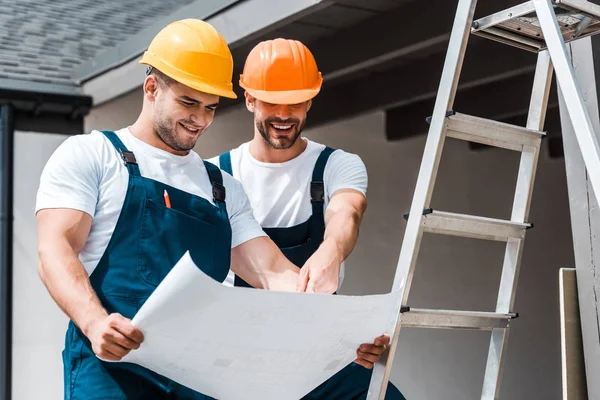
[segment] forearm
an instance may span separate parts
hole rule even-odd
[[[279,251],[277,257],[274,257],[267,266],[267,272],[265,278],[265,282],[266,284],[265,289],[279,291],[296,291],[299,272],[299,268],[292,263]]]
[[[68,244],[53,243],[47,246],[41,246],[39,252],[40,261],[38,267],[39,275],[55,302],[86,335],[91,325],[108,315],[92,287],[87,273],[83,265]]]
[[[267,237],[260,237],[251,240],[233,249],[232,250],[231,268],[234,273],[239,276],[252,286],[258,288],[280,291],[295,291],[299,272],[299,268],[297,267],[286,258],[278,247]]]
[[[353,210],[339,210],[328,221],[324,236],[324,240],[319,249],[321,251],[327,251],[334,255],[340,263],[348,257],[357,243],[362,215],[360,212]]]
[[[297,282],[299,269],[284,257],[280,261],[273,260],[258,266],[255,273],[248,274],[244,272],[239,276],[253,287],[267,290],[282,291],[296,291]]]

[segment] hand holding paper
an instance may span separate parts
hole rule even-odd
[[[223,286],[200,271],[186,253],[132,320],[144,334],[145,340],[141,347],[124,357],[123,361],[140,364],[204,394],[223,400],[234,399],[297,400],[357,358],[357,347],[363,343],[371,343],[385,331],[395,310],[394,294],[355,297],[279,292]]]

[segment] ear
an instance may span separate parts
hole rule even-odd
[[[155,75],[149,75],[145,78],[144,82],[143,87],[144,94],[147,99],[153,102],[154,102],[157,96],[159,88],[159,83]]]
[[[307,113],[311,108],[312,104],[312,100],[313,99],[309,100],[307,106],[307,111],[306,109]]]
[[[254,113],[255,109],[255,101],[256,99],[250,95],[246,90],[244,93],[245,99],[245,103],[248,110],[249,111],[252,113]]]

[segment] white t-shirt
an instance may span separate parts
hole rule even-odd
[[[282,163],[267,163],[256,160],[249,152],[249,141],[230,151],[233,176],[241,182],[250,200],[255,217],[262,227],[267,228],[277,227],[284,228],[298,225],[306,221],[313,214],[310,195],[310,184],[315,164],[325,145],[302,138],[307,141],[307,147],[300,155],[293,159]],[[354,189],[366,195],[368,180],[366,168],[359,156],[336,149],[329,158],[325,168],[323,177],[325,192],[324,207],[326,208],[330,199],[337,190],[344,189]],[[234,276],[231,270],[224,284],[232,285]],[[341,285],[344,274],[344,263],[341,264],[339,285]],[[207,160],[219,166],[219,156]]]
[[[79,256],[89,275],[94,270],[108,245],[122,208],[127,190],[129,174],[124,162],[111,142],[99,130],[92,133],[70,137],[59,147],[51,157],[43,170],[37,195],[36,212],[42,209],[55,208],[66,208],[80,210],[92,216],[93,220],[88,239]],[[127,148],[134,153],[142,176],[152,179],[204,198],[213,203],[211,182],[203,162],[197,153],[192,151],[187,156],[178,156],[154,147],[138,139],[126,128],[115,132]],[[223,173],[223,183],[226,189],[226,206],[232,229],[232,247],[265,234],[253,216],[249,201],[241,185],[228,174]]]

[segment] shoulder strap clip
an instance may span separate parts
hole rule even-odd
[[[324,183],[321,179],[321,181],[311,181],[311,185],[310,189],[311,199],[314,202],[322,202],[324,201],[325,191],[324,187]]]
[[[119,152],[122,158],[126,164],[132,164],[137,165],[137,162],[134,153],[128,150],[125,150],[121,148],[120,150],[119,148]]]
[[[217,182],[213,182],[212,184],[213,192],[213,197],[215,201],[225,202],[226,195],[226,191],[225,187],[221,184]]]

